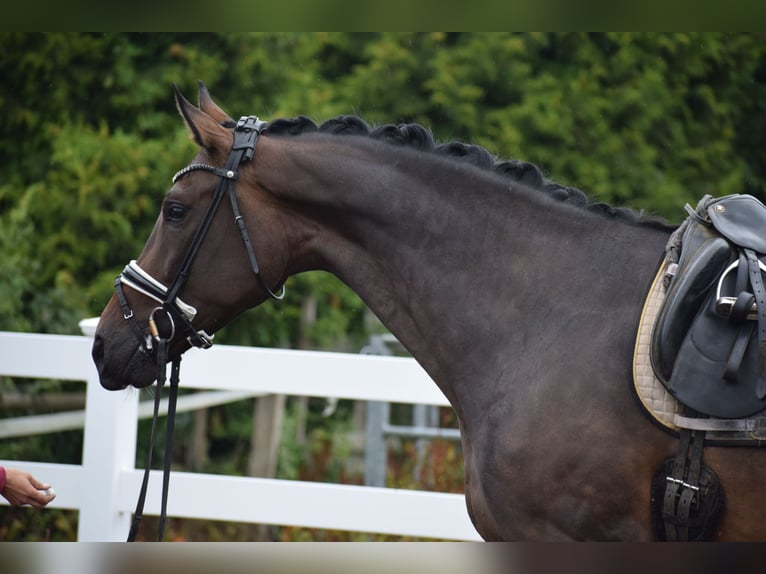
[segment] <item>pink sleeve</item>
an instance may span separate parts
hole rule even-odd
[[[6,483],[6,471],[4,467],[0,466],[0,493],[2,493],[5,487]]]

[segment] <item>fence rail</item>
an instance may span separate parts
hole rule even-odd
[[[80,381],[87,383],[82,465],[71,465],[18,461],[0,461],[0,465],[21,466],[54,485],[58,497],[49,507],[79,510],[78,540],[84,541],[125,541],[140,484],[141,471],[135,469],[136,435],[139,412],[138,392],[108,392],[101,388],[90,355],[91,339],[87,337],[0,332],[0,375]],[[385,488],[192,473],[173,472],[168,507],[169,516],[345,530],[453,540],[480,540],[467,514],[464,495]],[[220,391],[210,398],[220,401],[222,392],[229,392],[233,400],[247,395],[278,394],[448,406],[446,398],[415,361],[410,358],[225,346],[218,345],[206,351],[192,350],[186,354],[181,370],[182,387]],[[159,514],[160,473],[153,471],[146,503],[146,514]]]

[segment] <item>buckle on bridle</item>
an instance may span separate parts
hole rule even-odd
[[[211,335],[207,333],[203,330],[198,330],[200,331],[196,331],[195,335],[187,337],[187,340],[191,346],[196,347],[203,349],[207,349],[212,347],[215,335]]]

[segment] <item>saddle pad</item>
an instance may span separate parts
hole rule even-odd
[[[658,422],[669,429],[676,431],[680,428],[674,423],[675,416],[681,414],[682,406],[667,390],[660,380],[656,377],[650,359],[650,352],[652,332],[665,292],[662,282],[662,278],[665,273],[666,265],[663,263],[653,281],[646,299],[642,313],[635,345],[633,365],[634,387],[639,399],[647,412]]]
[[[682,428],[687,428],[707,431],[706,438],[712,441],[735,444],[766,446],[766,413],[761,413],[742,419],[692,418],[683,415],[684,409],[683,405],[675,399],[656,376],[651,364],[650,351],[652,332],[665,292],[662,279],[665,274],[667,263],[663,263],[652,283],[644,304],[635,344],[633,363],[634,389],[646,412],[657,422],[670,431],[676,432]]]

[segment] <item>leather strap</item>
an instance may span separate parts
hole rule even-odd
[[[163,473],[163,480],[161,504],[161,510],[158,528],[158,541],[162,541],[164,537],[165,528],[167,516],[167,504],[169,489],[169,482],[172,462],[173,446],[174,427],[180,375],[180,364],[181,358],[180,357],[172,362],[171,369],[170,387],[167,420],[165,451]]]
[[[730,311],[728,318],[729,322],[741,326],[739,333],[731,350],[722,379],[730,382],[736,382],[738,373],[752,334],[753,324],[748,322],[748,314],[755,297],[747,290],[749,282],[749,276],[747,259],[744,253],[740,251],[737,269],[736,282],[734,291],[737,295],[735,302]]]
[[[693,417],[687,417],[676,413],[673,418],[673,423],[680,428],[695,430],[726,432],[752,432],[757,430],[758,426],[758,420],[754,418],[734,419],[701,418]]]
[[[666,477],[666,487],[662,511],[665,529],[665,538],[669,541],[689,541],[689,531],[692,506],[699,495],[699,482],[702,465],[702,452],[704,444],[704,431],[700,432],[682,428],[679,435],[679,445],[674,462],[672,473]]]
[[[139,495],[130,530],[128,535],[127,542],[131,542],[135,541],[142,518],[146,495],[148,488],[148,481],[152,462],[154,441],[161,399],[161,389],[165,382],[165,362],[167,354],[167,339],[160,339],[157,343],[156,347],[158,368],[156,384],[156,389],[153,414],[146,465]]]
[[[153,449],[163,387],[166,380],[166,368],[168,341],[162,337],[156,341],[157,347],[157,383],[147,458],[140,491],[130,530],[128,535],[127,542],[134,542],[138,533],[143,514],[153,456]],[[170,468],[172,460],[172,447],[177,398],[180,376],[180,356],[172,362],[168,412],[168,419],[166,433],[166,443],[163,474],[163,482],[160,519],[158,529],[157,541],[163,541],[166,521],[166,513],[169,484]]]
[[[758,258],[754,251],[746,248],[744,251],[748,261],[748,268],[753,295],[757,304],[758,324],[759,356],[759,367],[760,375],[756,390],[756,394],[759,399],[766,397],[766,287],[764,284]]]
[[[732,347],[723,375],[723,379],[731,383],[736,382],[743,358],[749,344],[754,328],[754,324],[743,324]],[[749,300],[752,301],[752,295]]]
[[[682,428],[679,437],[679,446],[674,462],[672,474],[666,478],[666,486],[663,507],[663,513],[666,539],[670,541],[674,541],[678,540],[677,526],[675,521],[676,511],[676,503],[680,487],[684,478],[687,452],[691,438],[691,431]]]
[[[123,319],[127,321],[131,328],[139,343],[139,349],[146,354],[150,353],[152,347],[151,338],[147,338],[138,323],[124,293],[121,277],[117,277],[114,282],[114,286],[122,312]]]
[[[684,488],[679,498],[677,513],[679,524],[677,532],[680,540],[689,540],[689,528],[691,525],[690,519],[692,506],[699,495],[699,481],[702,463],[702,451],[704,444],[704,440],[693,433],[691,444],[691,454],[688,463],[688,468]]]
[[[202,164],[193,164],[176,174],[174,181],[186,174],[199,169],[212,172],[221,177],[210,203],[193,237],[174,281],[168,289],[165,299],[164,307],[168,313],[172,314],[177,322],[184,326],[190,342],[193,346],[208,348],[212,343],[195,330],[188,319],[176,307],[175,302],[186,283],[191,272],[191,268],[216,215],[220,204],[225,195],[229,195],[237,226],[246,248],[250,265],[259,283],[269,296],[278,300],[284,298],[284,285],[279,295],[270,289],[262,278],[253,247],[238,206],[235,184],[239,176],[238,171],[241,164],[252,160],[259,135],[265,124],[254,116],[243,116],[238,122],[234,130],[234,141],[224,169],[220,169]]]

